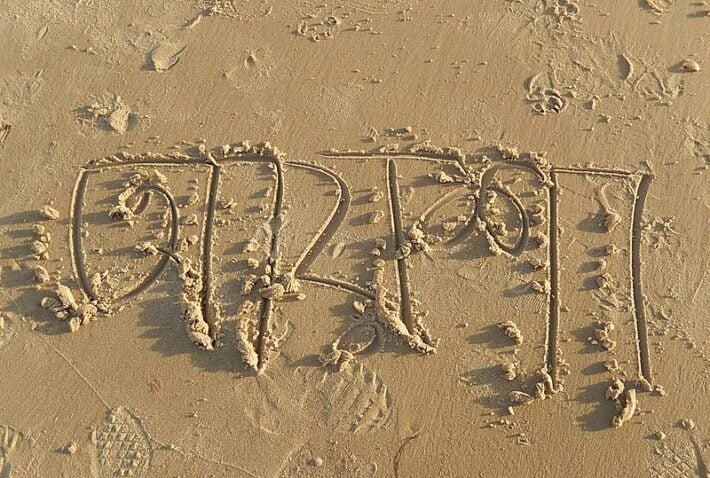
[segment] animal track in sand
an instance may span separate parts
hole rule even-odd
[[[323,4],[307,6],[308,10],[302,13],[296,25],[290,24],[289,27],[295,35],[305,38],[315,43],[334,39],[342,33],[362,32],[362,34],[379,35],[382,31],[377,30],[378,20],[396,14],[399,21],[411,21],[418,0],[347,0],[334,4]]]
[[[582,17],[579,4],[572,0],[523,0],[512,2],[506,7],[509,12],[521,17],[522,26],[511,36],[514,42],[519,41],[527,35],[534,34],[548,36],[556,40],[577,34],[581,29]],[[540,29],[536,28],[537,25],[543,25]]]

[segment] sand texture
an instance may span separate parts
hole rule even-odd
[[[0,19],[0,477],[604,477],[609,476],[708,477],[710,462],[710,7],[707,1],[459,0],[341,0],[332,2],[257,0],[2,0]]]

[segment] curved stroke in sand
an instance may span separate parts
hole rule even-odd
[[[93,170],[82,170],[77,181],[72,199],[72,216],[70,224],[70,247],[74,271],[77,275],[82,290],[90,300],[98,300],[99,298],[88,277],[85,262],[85,252],[83,246],[82,224],[83,220],[83,205],[89,177],[97,172]],[[169,241],[171,250],[176,250],[179,239],[179,215],[177,206],[171,193],[161,186],[149,184],[140,186],[135,193],[144,193],[136,213],[140,213],[145,209],[147,201],[147,195],[153,192],[160,194],[168,204],[171,215]],[[164,255],[158,262],[153,271],[133,288],[115,300],[119,302],[126,300],[146,290],[163,273],[171,258],[169,255]]]
[[[323,166],[299,161],[285,161],[288,165],[312,171],[324,176],[333,182],[337,187],[337,194],[338,200],[327,220],[309,244],[296,262],[294,269],[297,278],[305,281],[349,291],[369,299],[375,299],[374,293],[355,284],[335,279],[322,277],[308,271],[343,223],[349,209],[351,201],[351,196],[348,184],[332,170]]]
[[[504,189],[492,184],[495,175],[498,170],[507,167],[529,171],[535,174],[539,180],[544,182],[546,178],[545,174],[535,166],[525,163],[515,163],[511,161],[505,161],[495,163],[486,169],[481,177],[477,201],[472,216],[477,217],[485,226],[486,233],[490,238],[500,249],[513,256],[519,256],[527,247],[529,236],[530,224],[528,216],[521,202],[515,195]],[[507,200],[517,212],[522,225],[522,230],[515,244],[511,246],[505,243],[496,235],[486,214],[485,208],[486,204],[481,199],[481,193],[491,190]],[[466,238],[473,233],[477,223],[470,218],[464,227],[450,242],[457,243]]]

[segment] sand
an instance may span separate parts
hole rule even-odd
[[[141,0],[133,2],[6,0],[0,12],[0,184],[0,477],[491,477],[708,476],[710,461],[709,349],[710,119],[710,6],[707,2],[528,0],[489,1],[345,0],[334,2],[247,0]]]

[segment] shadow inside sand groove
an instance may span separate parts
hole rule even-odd
[[[575,397],[575,401],[586,404],[593,404],[594,410],[581,416],[579,421],[583,430],[596,432],[599,431],[608,431],[613,418],[617,411],[614,402],[605,398],[606,391],[608,387],[608,383],[604,381],[584,387],[582,391]]]
[[[235,373],[240,376],[251,374],[244,365],[237,349],[235,325],[235,321],[225,321],[221,331],[222,346],[218,347],[211,351],[203,350],[190,341],[185,331],[185,323],[182,317],[179,286],[176,274],[168,271],[162,281],[151,289],[152,298],[143,297],[137,304],[138,311],[138,324],[146,329],[138,336],[151,340],[150,348],[168,358],[189,353],[192,363],[202,370],[210,372],[224,372]],[[116,317],[110,317],[106,320],[116,319]]]
[[[517,381],[508,381],[503,378],[500,366],[488,366],[481,368],[470,370],[462,374],[463,379],[468,383],[468,386],[474,389],[481,388],[481,391],[474,393],[475,397],[474,402],[488,409],[501,411],[506,410],[510,403],[510,392],[521,389],[521,384]]]

